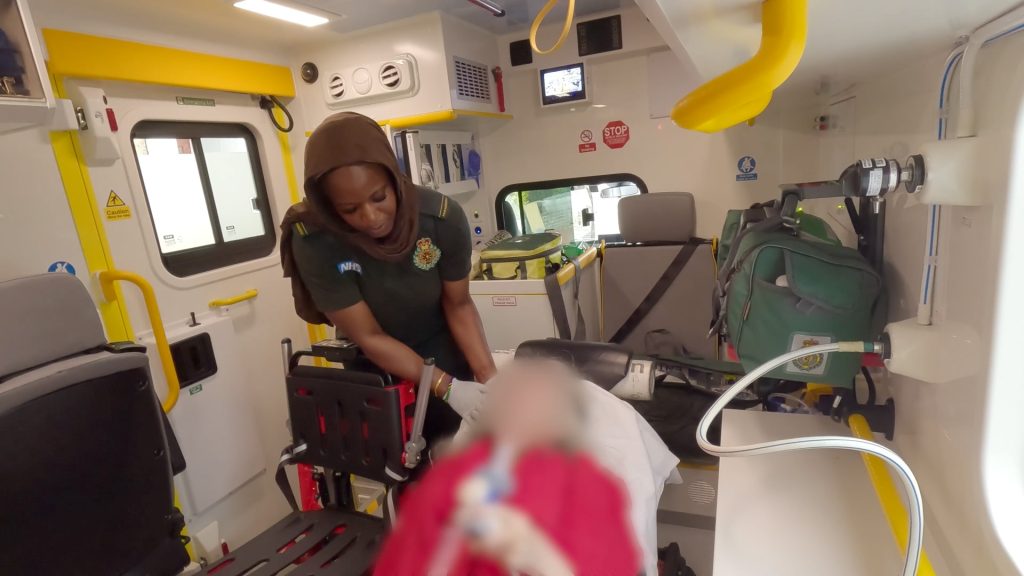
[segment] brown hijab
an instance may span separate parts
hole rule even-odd
[[[419,219],[419,205],[416,187],[408,177],[400,171],[393,151],[385,133],[374,120],[351,111],[330,116],[313,131],[306,144],[304,189],[308,203],[323,227],[340,236],[349,244],[358,247],[371,257],[382,260],[395,261],[407,254],[414,246],[417,238]],[[358,232],[345,223],[338,214],[322,189],[321,181],[328,173],[340,167],[360,163],[372,163],[380,165],[390,173],[397,198],[397,208],[393,230],[387,237],[377,240]]]

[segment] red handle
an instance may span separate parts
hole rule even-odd
[[[501,67],[494,67],[492,70],[496,85],[499,112],[504,113],[506,109],[505,104],[503,86],[503,77]]]

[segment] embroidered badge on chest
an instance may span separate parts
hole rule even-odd
[[[441,252],[440,248],[436,246],[430,238],[422,238],[416,242],[416,248],[413,254],[413,261],[416,267],[422,270],[427,271],[433,269],[437,264],[441,257]]]

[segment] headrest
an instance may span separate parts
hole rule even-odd
[[[74,276],[64,273],[50,273],[0,282],[0,378],[106,344],[106,338],[95,306],[85,286]]]
[[[623,197],[618,204],[618,215],[621,235],[624,241],[632,243],[687,242],[695,235],[696,220],[694,200],[692,194],[684,192],[659,192]]]

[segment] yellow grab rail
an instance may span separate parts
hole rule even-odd
[[[591,265],[594,260],[598,258],[599,253],[604,247],[592,246],[577,258],[578,266],[581,271]],[[570,266],[566,265],[561,267],[556,273],[557,279],[560,286],[564,285],[574,278],[577,272],[577,266]]]
[[[762,112],[769,104],[773,93],[794,71],[802,56],[807,39],[807,0],[765,0],[762,4],[762,32],[760,46],[756,54],[746,62],[700,86],[678,101],[671,114],[672,119],[679,127],[705,132],[716,132],[752,119]]]
[[[214,308],[230,306],[242,302],[256,298],[258,295],[258,289],[249,289],[237,295],[225,298],[211,300],[208,304],[210,308]]]
[[[171,412],[178,399],[180,386],[154,290],[149,282],[138,274],[117,270],[106,270],[98,273],[98,278],[104,298],[110,302],[117,301],[117,295],[114,289],[114,282],[119,281],[125,281],[134,284],[142,293],[168,389],[167,395],[162,406],[164,413]]]
[[[894,537],[903,553],[906,553],[909,529],[909,522],[908,513],[886,465],[882,460],[875,456],[867,454],[862,454],[862,458]],[[855,437],[874,442],[873,433],[866,419],[861,414],[852,414],[848,420],[848,424]],[[935,572],[925,551],[922,550],[917,575],[922,576],[935,576]]]

